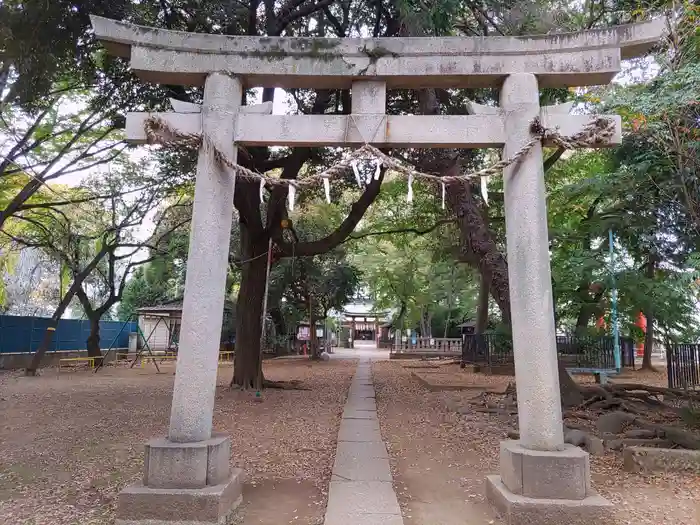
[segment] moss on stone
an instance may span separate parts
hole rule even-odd
[[[288,51],[281,46],[278,40],[268,37],[260,38],[259,42],[266,47],[264,49],[245,52],[241,53],[245,56],[255,57],[272,61],[281,60],[288,57],[300,59],[301,58],[315,58],[324,61],[331,61],[342,57],[342,54],[337,52],[329,53],[328,51],[338,47],[342,42],[338,39],[310,38],[295,38],[289,39],[289,46],[293,52]]]

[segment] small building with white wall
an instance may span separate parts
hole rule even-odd
[[[176,350],[179,341],[182,319],[183,299],[179,298],[159,305],[137,308],[138,326],[141,332],[138,342],[138,348],[144,348],[146,341],[152,352],[161,351]],[[223,327],[212,327],[212,329],[221,328],[221,341],[226,350],[232,350],[235,339],[234,316],[235,308],[234,303],[227,302],[224,307]]]

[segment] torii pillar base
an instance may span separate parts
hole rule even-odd
[[[243,473],[241,469],[229,469],[230,437],[215,433],[210,439],[191,443],[172,442],[165,438],[152,439],[146,445],[143,483],[127,486],[118,496],[115,525],[224,525],[230,522],[236,509],[242,501]]]
[[[602,522],[611,512],[613,505],[591,489],[588,453],[568,443],[562,451],[537,451],[526,449],[516,441],[503,441],[501,445],[500,462],[501,474],[488,476],[486,482],[486,495],[489,502],[499,511],[507,525],[588,525]]]

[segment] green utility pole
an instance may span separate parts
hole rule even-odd
[[[611,279],[611,318],[613,331],[614,345],[614,351],[615,367],[618,373],[621,371],[622,364],[621,359],[619,335],[619,329],[617,311],[617,292],[614,269],[614,252],[613,233],[610,228],[609,233],[610,277]]]

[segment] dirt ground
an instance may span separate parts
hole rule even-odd
[[[390,453],[395,485],[406,525],[494,525],[502,523],[484,499],[484,479],[487,474],[497,473],[499,442],[507,436],[508,424],[494,415],[474,412],[461,415],[446,410],[448,398],[462,403],[479,392],[471,390],[467,391],[432,392],[411,375],[415,370],[404,368],[408,363],[394,362],[374,362],[373,370],[381,430]],[[609,452],[604,456],[590,458],[594,488],[616,504],[614,515],[606,525],[649,524],[700,525],[700,478],[687,475],[660,475],[646,476],[622,472],[620,453]],[[665,384],[663,374],[629,373],[620,381]],[[502,377],[492,382],[508,382],[514,378]]]
[[[163,374],[156,374],[152,367],[131,370],[109,368],[96,374],[86,370],[62,373],[58,379],[54,368],[38,378],[26,378],[17,373],[0,373],[0,523],[10,525],[104,525],[113,523],[116,495],[123,486],[139,480],[143,466],[143,443],[154,436],[166,435],[173,381],[173,365],[165,365]],[[232,366],[220,367],[213,427],[232,437],[232,466],[243,468],[246,473],[243,503],[236,522],[241,525],[322,524],[341,414],[356,363],[353,359],[318,363],[291,359],[265,362],[265,375],[272,380],[301,380],[310,390],[271,390],[263,392],[263,402],[256,402],[251,394],[228,390],[227,386],[232,374]]]

